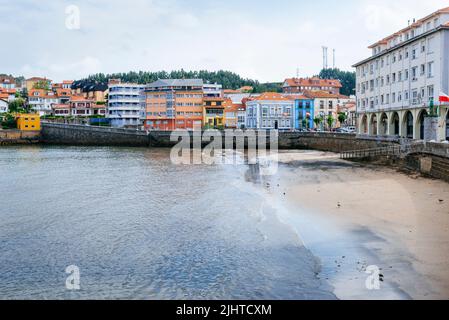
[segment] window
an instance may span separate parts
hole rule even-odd
[[[263,107],[262,110],[262,117],[267,117],[268,115],[268,108],[267,107]]]
[[[425,64],[421,64],[420,69],[420,75],[424,75],[425,73]]]
[[[416,81],[417,79],[417,67],[413,67],[412,70],[412,81]]]
[[[427,50],[428,54],[429,54],[433,53],[434,47],[435,39],[436,38],[432,37],[427,40]]]
[[[434,75],[434,62],[430,62],[429,61],[427,70],[428,76],[428,78],[432,78]]]
[[[429,86],[427,87],[428,95],[429,100],[434,98],[434,86],[432,85],[433,86]]]
[[[329,109],[332,109],[333,107],[333,102],[331,99],[328,103],[329,107]]]
[[[413,60],[417,58],[417,50],[418,49],[414,48],[412,50],[412,58]]]
[[[427,42],[423,41],[421,43],[421,51],[423,54],[426,50],[426,43]]]

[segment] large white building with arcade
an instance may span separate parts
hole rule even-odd
[[[371,45],[372,56],[354,65],[356,69],[356,86],[358,125],[359,134],[363,134],[379,136],[397,136],[414,139],[424,139],[424,119],[429,113],[429,109],[432,103],[438,107],[438,123],[437,136],[439,141],[449,139],[449,103],[439,101],[442,94],[449,94],[449,7],[437,11],[417,21],[412,20],[407,27]]]

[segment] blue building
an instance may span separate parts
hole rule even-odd
[[[295,110],[294,115],[295,119],[294,120],[295,129],[299,129],[314,128],[314,99],[311,99],[304,96],[300,96],[295,99]]]

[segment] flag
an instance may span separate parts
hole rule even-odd
[[[449,104],[449,95],[445,94],[442,91],[439,96],[439,101],[442,102],[448,102]]]

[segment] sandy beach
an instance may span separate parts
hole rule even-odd
[[[278,175],[266,179],[264,183],[274,205],[281,208],[279,218],[296,230],[309,250],[321,260],[322,266],[320,277],[331,284],[337,297],[341,299],[449,299],[449,184],[442,181],[424,178],[414,174],[402,173],[390,168],[348,162],[339,159],[336,154],[312,151],[282,152],[279,158],[282,167]],[[380,290],[368,290],[365,283],[368,276],[365,272],[367,267],[373,265],[379,268],[382,276]]]

